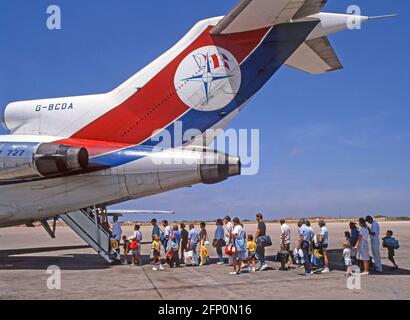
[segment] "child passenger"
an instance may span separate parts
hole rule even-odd
[[[352,275],[352,265],[351,252],[351,248],[350,244],[348,240],[345,240],[343,244],[343,255],[344,263],[346,268],[346,272],[345,274],[349,276]]]
[[[130,242],[125,235],[122,237],[123,243],[123,259],[122,264],[128,265],[128,258],[127,258],[130,251]]]
[[[247,243],[248,255],[248,259],[249,269],[248,267],[249,272],[256,272],[256,250],[257,246],[255,241],[253,235],[248,235],[247,239],[248,239]]]
[[[386,235],[382,240],[383,240],[383,247],[386,247],[388,251],[388,260],[392,262],[393,266],[392,269],[396,270],[397,268],[398,270],[398,265],[397,265],[394,257],[395,255],[395,248],[396,250],[398,246],[398,242],[397,240],[393,238],[393,231],[389,230],[387,230]]]
[[[160,252],[161,244],[159,240],[159,238],[157,234],[156,233],[153,237],[152,247],[153,253],[153,259],[154,263],[153,270],[155,271],[160,270],[164,270],[163,266],[161,264],[161,257]]]

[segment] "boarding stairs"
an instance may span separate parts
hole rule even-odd
[[[59,218],[62,220],[87,243],[102,257],[109,263],[113,263],[119,259],[117,250],[111,249],[111,239],[109,234],[102,227],[100,223],[101,218],[95,208],[87,208],[59,215]]]

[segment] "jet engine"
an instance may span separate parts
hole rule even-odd
[[[6,180],[25,179],[63,175],[73,171],[83,170],[87,168],[89,164],[89,156],[88,151],[84,148],[75,147],[64,145],[45,143],[32,143],[8,142],[6,143],[0,143],[0,180]]]
[[[202,183],[207,184],[213,184],[221,182],[233,176],[240,175],[241,171],[241,165],[239,157],[228,155],[220,152],[214,151],[216,152],[207,152],[202,154],[202,160],[199,166],[200,174]]]

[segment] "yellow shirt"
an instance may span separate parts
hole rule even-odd
[[[249,252],[255,252],[256,250],[256,246],[257,248],[256,242],[252,241],[248,241],[247,244],[247,245]]]
[[[161,244],[160,243],[158,240],[154,240],[152,243],[152,249],[155,250],[160,251]]]

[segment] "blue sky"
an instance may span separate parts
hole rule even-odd
[[[123,204],[120,208],[176,210],[179,219],[210,219],[227,213],[253,219],[255,212],[263,212],[268,218],[308,216],[358,216],[367,214],[410,215],[410,80],[409,69],[410,44],[408,40],[410,3],[406,1],[370,0],[330,0],[325,11],[343,13],[350,4],[361,5],[363,14],[372,15],[399,13],[399,18],[369,22],[359,31],[350,31],[334,35],[330,39],[345,68],[339,72],[318,76],[312,76],[284,67],[271,80],[232,124],[233,128],[260,128],[261,139],[260,170],[256,176],[236,177],[215,186],[197,186]],[[45,1],[2,0],[0,6],[0,110],[10,101],[106,92],[117,86],[174,44],[200,19],[226,14],[237,0],[216,1],[159,0],[155,1],[99,1],[95,0]],[[53,3],[62,8],[62,31],[49,31],[46,27],[46,8]]]

